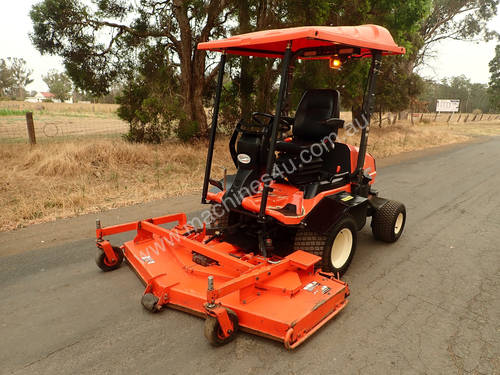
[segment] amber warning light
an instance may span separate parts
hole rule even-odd
[[[341,68],[342,64],[342,62],[338,56],[331,56],[329,60],[329,66],[331,69],[335,69],[337,70]]]

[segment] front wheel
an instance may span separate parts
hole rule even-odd
[[[374,237],[379,240],[390,243],[397,241],[403,233],[406,221],[406,210],[404,204],[396,201],[389,201],[374,212],[371,225]]]
[[[352,217],[348,216],[340,220],[330,232],[324,248],[323,257],[323,270],[329,272],[342,276],[347,270],[353,258],[356,249],[357,241],[357,228],[356,223]]]
[[[314,232],[308,229],[299,229],[295,235],[294,250],[303,250],[321,257],[323,259],[316,265],[321,266],[322,270],[342,276],[348,268],[353,258],[357,242],[357,230],[355,220],[350,216],[346,216],[339,221],[327,235]]]

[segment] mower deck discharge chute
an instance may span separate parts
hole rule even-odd
[[[372,216],[371,225],[375,238],[394,243],[403,233],[407,212],[401,203],[380,198],[372,186],[376,175],[375,160],[366,151],[370,117],[374,96],[376,78],[383,55],[404,54],[404,49],[396,45],[386,29],[372,25],[354,27],[303,27],[257,32],[199,44],[197,48],[222,52],[201,202],[211,204],[212,220],[210,227],[194,228],[182,213],[103,228],[97,223],[97,265],[104,271],[116,270],[125,258],[146,285],[141,304],[151,312],[159,311],[168,306],[206,317],[205,335],[212,345],[222,345],[232,340],[239,328],[259,335],[282,341],[287,349],[295,348],[346,307],[349,288],[339,277],[348,269],[356,247],[357,232],[364,226],[368,216]],[[282,72],[275,114],[254,113],[250,123],[239,122],[229,142],[230,152],[238,172],[219,181],[210,178],[226,54],[249,56],[282,58]],[[292,119],[283,113],[293,62],[298,59],[328,59],[332,68],[337,69],[351,58],[371,57],[372,61],[362,112],[365,124],[359,128],[361,139],[359,148],[336,141],[337,132],[345,123],[340,118],[340,93],[334,89],[312,89],[305,92]],[[136,230],[135,238],[119,247],[112,246],[104,237]]]

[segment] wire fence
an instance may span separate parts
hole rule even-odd
[[[83,137],[118,137],[128,132],[128,124],[117,117],[116,112],[117,106],[110,104],[98,104],[84,103],[80,104],[50,103],[0,102],[0,142],[28,142],[29,138],[27,128],[26,112],[33,112],[34,130],[37,142],[77,139]]]
[[[477,122],[496,122],[500,121],[500,114],[476,113],[426,113],[417,113],[402,112],[398,113],[382,113],[382,118],[380,121],[380,114],[375,113],[372,119],[372,123],[386,125],[401,123],[424,124],[433,124],[437,125],[444,124],[463,124]],[[343,112],[341,117],[350,121],[351,115]]]
[[[128,124],[116,116],[117,105],[107,104],[85,104],[2,102],[0,102],[0,143],[23,142],[29,142],[26,120],[26,112],[33,111],[35,137],[38,142],[74,140],[84,137],[90,138],[101,137],[119,137],[128,131]],[[400,123],[425,124],[450,124],[500,121],[500,114],[462,113],[384,113],[380,122],[380,114],[373,114],[372,123],[386,126]],[[341,117],[347,121],[351,121],[351,112],[342,112]]]

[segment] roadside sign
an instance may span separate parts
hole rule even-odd
[[[438,99],[437,101],[436,108],[436,112],[459,112],[460,102],[460,100],[456,99]]]

